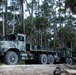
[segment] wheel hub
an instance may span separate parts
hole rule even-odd
[[[10,57],[10,62],[14,63],[13,62],[15,61],[15,57],[13,56]]]
[[[43,61],[45,62],[46,60],[44,57]]]

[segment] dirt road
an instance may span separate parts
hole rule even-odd
[[[0,75],[53,75],[53,72],[57,66],[59,66],[59,65],[56,65],[50,64],[52,65],[4,65],[0,66]],[[61,67],[62,67],[67,71],[71,73],[74,73],[75,75],[76,71],[76,70],[69,69],[65,66],[64,65],[60,65],[60,66]]]

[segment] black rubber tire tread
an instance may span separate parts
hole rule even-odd
[[[69,57],[70,58],[66,58],[66,64],[68,64],[72,65],[73,63],[73,59]]]
[[[49,64],[53,64],[54,63],[54,59],[53,55],[49,54],[48,53],[47,60],[48,65]]]
[[[47,55],[45,54],[40,54],[39,57],[39,63],[42,64],[47,64]]]
[[[5,64],[11,65],[15,65],[19,62],[19,58],[16,52],[12,51],[8,51],[5,55],[4,60]],[[12,55],[14,57],[14,61],[12,63],[10,59],[11,58]]]

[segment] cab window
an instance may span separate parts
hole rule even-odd
[[[18,36],[18,40],[20,41],[24,41],[24,37],[20,36]]]

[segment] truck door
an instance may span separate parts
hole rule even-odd
[[[25,51],[26,45],[25,39],[25,35],[18,35],[18,44],[17,42],[18,46],[18,49],[21,51]]]

